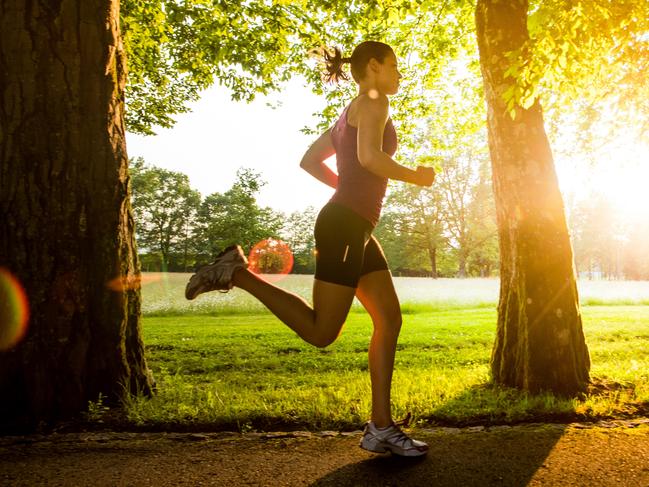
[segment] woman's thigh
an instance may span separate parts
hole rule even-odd
[[[356,295],[361,303],[371,316],[375,326],[391,327],[397,330],[401,327],[401,315],[400,304],[394,286],[393,280],[389,270],[378,270],[380,271],[371,272],[362,276],[356,291]]]
[[[343,285],[323,281],[315,279],[313,289],[313,305],[315,317],[315,326],[317,330],[317,334],[320,338],[319,345],[325,346],[332,342],[338,337],[347,317],[356,292],[355,288]]]

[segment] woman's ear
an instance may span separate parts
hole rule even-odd
[[[374,72],[377,73],[379,72],[381,63],[379,63],[379,61],[374,58],[371,58],[368,63],[368,67]]]

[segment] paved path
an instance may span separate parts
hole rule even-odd
[[[56,434],[46,436],[0,437],[0,486],[141,486],[250,485],[273,486],[313,485],[322,486],[563,486],[620,486],[649,487],[649,418],[621,423],[601,423],[597,425],[535,425],[483,428],[438,428],[415,431],[416,436],[429,442],[431,449],[428,456],[419,461],[371,454],[357,447],[361,433],[289,433],[249,434],[215,433],[200,434],[160,433],[119,433],[115,432]]]

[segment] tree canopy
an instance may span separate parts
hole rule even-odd
[[[256,0],[245,2],[202,0],[152,0],[121,0],[122,30],[128,58],[129,74],[126,96],[128,129],[134,132],[152,133],[155,126],[168,127],[174,125],[174,116],[188,110],[188,103],[198,99],[202,90],[217,82],[229,88],[235,100],[251,100],[257,95],[281,89],[284,82],[296,75],[302,75],[316,92],[327,94],[329,103],[321,112],[324,127],[332,120],[351,86],[333,91],[324,85],[310,53],[317,47],[337,45],[348,51],[359,41],[370,38],[393,44],[402,64],[405,77],[400,95],[395,98],[397,116],[402,103],[407,101],[408,115],[400,129],[408,131],[431,108],[431,93],[449,61],[464,56],[474,77],[479,78],[472,1],[412,0],[384,0],[351,4],[321,0]],[[591,118],[614,108],[637,121],[640,129],[646,133],[649,95],[646,80],[649,69],[649,3],[632,0],[613,2],[606,0],[583,1],[551,0],[531,3],[528,15],[529,42],[518,52],[511,52],[509,74],[517,82],[507,94],[511,108],[516,101],[526,108],[541,93],[546,110],[573,105]]]
[[[132,132],[152,133],[154,126],[169,127],[174,123],[173,116],[188,110],[187,103],[197,99],[201,90],[215,83],[229,87],[235,100],[252,100],[254,96],[280,89],[283,83],[295,75],[302,75],[316,92],[327,93],[331,105],[323,110],[323,122],[326,126],[335,114],[347,90],[330,90],[324,85],[312,55],[313,50],[322,46],[340,46],[349,51],[356,43],[368,38],[384,40],[394,46],[399,56],[406,61],[404,68],[407,74],[401,97],[420,97],[439,74],[440,69],[454,53],[471,43],[471,24],[472,6],[470,2],[401,1],[345,3],[316,0],[296,0],[239,2],[203,0],[158,0],[149,2],[121,0],[122,27],[129,65],[129,78],[126,98],[128,127]]]
[[[564,102],[578,97],[592,104],[607,99],[620,109],[637,111],[640,107],[646,114],[648,96],[646,77],[649,70],[649,3],[642,1],[623,0],[614,3],[606,0],[580,1],[553,0],[535,3],[528,16],[529,41],[520,51],[511,54],[512,63],[509,74],[518,80],[520,91],[518,97],[523,107],[528,107],[537,94],[546,92],[545,104],[553,101],[551,95],[560,95],[557,101]],[[531,51],[532,56],[526,56],[525,51]]]

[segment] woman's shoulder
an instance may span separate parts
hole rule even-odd
[[[389,111],[389,101],[388,97],[384,94],[379,93],[372,90],[368,93],[363,94],[358,96],[355,101],[359,109],[368,110],[385,111]]]
[[[389,101],[386,95],[376,93],[374,97],[371,93],[360,95],[352,101],[348,107],[348,113],[347,118],[351,121],[357,122],[360,118],[364,118],[368,116],[372,118],[379,118],[385,120],[389,117]]]

